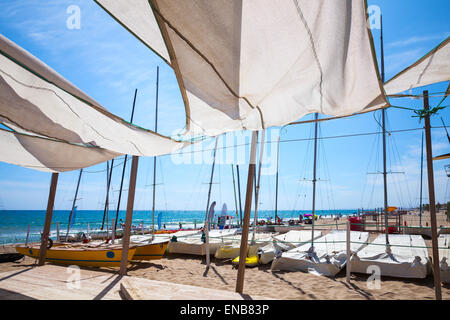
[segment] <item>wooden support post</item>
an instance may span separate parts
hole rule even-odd
[[[349,282],[350,282],[351,263],[351,252],[350,239],[351,235],[350,231],[351,231],[350,225],[350,221],[348,219],[347,221],[346,240],[347,261],[346,272],[346,281]]]
[[[57,240],[59,243],[60,239],[60,234],[59,223],[58,221],[56,225],[57,229]]]
[[[55,172],[57,173],[52,173],[51,182],[48,201],[43,233],[42,236],[40,248],[40,254],[39,261],[38,265],[41,266],[45,264],[46,255],[47,251],[47,245],[49,236],[52,217],[56,192],[57,183],[58,179],[59,173]]]
[[[127,207],[126,212],[125,225],[123,233],[122,244],[122,254],[119,275],[126,275],[127,271],[128,257],[130,238],[133,211],[135,194],[136,183],[139,157],[133,155],[132,160],[130,178],[129,184],[128,195]]]
[[[255,171],[256,151],[256,146],[258,135],[258,131],[253,131],[251,145],[251,149],[249,166],[248,173],[247,186],[245,204],[244,213],[244,217],[241,240],[238,271],[236,286],[236,292],[241,293],[243,292],[245,269],[245,265],[247,253],[248,237],[250,218],[252,202],[252,198],[253,186]]]
[[[427,113],[425,117],[425,135],[426,143],[427,165],[428,182],[429,198],[429,205],[431,225],[432,243],[432,251],[434,274],[434,280],[435,292],[436,300],[442,300],[440,273],[438,243],[438,239],[436,217],[435,197],[434,186],[434,175],[432,159],[432,146],[430,124],[430,117]],[[429,111],[428,91],[423,91],[424,107],[425,111]]]

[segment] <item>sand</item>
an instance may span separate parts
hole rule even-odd
[[[313,299],[327,300],[334,299],[350,300],[354,299],[365,300],[395,300],[400,299],[427,300],[435,298],[432,274],[425,279],[406,279],[381,277],[381,289],[368,288],[367,275],[352,274],[350,285],[346,281],[345,268],[334,278],[328,278],[300,272],[271,272],[270,264],[246,269],[245,274],[244,293],[278,299],[308,300]],[[217,260],[212,255],[210,269],[206,272],[205,258],[196,256],[166,253],[162,259],[148,262],[135,262],[129,266],[128,275],[149,279],[223,290],[234,291],[237,277],[237,269],[232,266],[231,261]],[[34,259],[27,257],[17,262],[0,264],[0,272],[15,270],[19,271],[34,265]],[[442,292],[443,299],[450,300],[450,285],[442,285]],[[91,268],[97,270],[112,273],[118,272],[118,268]],[[3,251],[13,251],[11,247],[0,248]],[[431,240],[426,240],[427,245],[431,247]],[[371,239],[375,238],[377,234],[372,232]],[[447,223],[444,218],[443,224]],[[326,220],[322,219],[321,224]]]

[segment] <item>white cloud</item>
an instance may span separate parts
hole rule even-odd
[[[402,47],[407,46],[413,44],[430,41],[435,40],[443,40],[449,36],[450,32],[445,32],[447,33],[437,35],[417,36],[412,37],[405,39],[392,42],[387,45],[387,46],[392,47]]]

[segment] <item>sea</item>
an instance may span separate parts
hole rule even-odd
[[[25,243],[29,229],[28,242],[40,241],[41,235],[44,226],[46,210],[0,210],[0,245],[19,243]],[[161,228],[170,229],[182,229],[199,228],[204,224],[205,218],[205,211],[200,210],[196,211],[188,211],[176,210],[160,211],[156,210],[154,219],[155,229],[158,229],[158,214],[160,217],[160,224]],[[110,213],[104,218],[104,210],[76,210],[70,228],[70,234],[75,234],[79,232],[84,232],[98,230],[104,225],[104,229],[111,225],[112,221],[115,217],[115,211]],[[52,218],[50,238],[56,238],[58,224],[60,235],[66,235],[70,210],[54,210]],[[132,223],[135,227],[143,224],[145,228],[151,228],[153,219],[151,211],[143,210],[134,210]],[[286,222],[292,219],[298,219],[300,214],[304,215],[312,213],[309,211],[278,210],[278,215],[282,220]],[[324,217],[329,217],[339,215],[354,215],[358,210],[316,210],[316,215]],[[258,220],[270,220],[274,221],[275,212],[272,210],[260,210],[258,213]],[[118,220],[125,221],[125,211],[119,211]],[[236,217],[236,211],[228,211],[227,215]],[[221,212],[216,210],[215,221]],[[252,212],[250,222],[254,217]]]

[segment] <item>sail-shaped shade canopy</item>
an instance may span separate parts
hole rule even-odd
[[[446,81],[450,81],[450,37],[446,37],[448,38],[427,54],[405,69],[400,72],[388,81],[385,84],[385,90],[387,95],[392,95],[415,88]]]
[[[95,0],[98,4],[123,26],[162,58],[174,69],[184,101],[186,112],[186,132],[210,135],[218,135],[224,132],[244,129],[255,130],[288,124],[307,114],[315,112],[333,116],[343,116],[388,106],[379,76],[370,32],[367,20],[366,2],[362,0],[349,1],[301,0],[137,0],[132,2],[123,0]]]
[[[0,34],[0,122],[11,130],[3,130],[0,136],[2,149],[0,160],[46,171],[64,171],[77,169],[108,160],[123,154],[129,154],[141,156],[152,156],[172,153],[188,144],[177,141],[131,124],[109,112],[103,107],[35,57]]]

